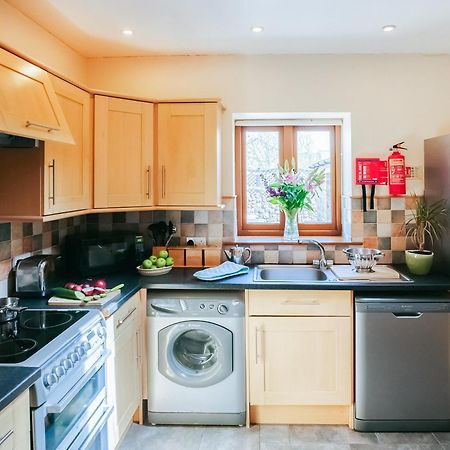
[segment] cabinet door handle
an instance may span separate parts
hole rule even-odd
[[[49,188],[49,198],[48,196],[49,202],[51,202],[54,206],[55,204],[55,159],[53,159],[51,164],[48,166],[51,171],[51,187],[52,185],[51,192]]]
[[[137,352],[137,356],[136,358],[139,363],[142,357],[141,347],[140,334],[139,330],[137,330],[136,333],[136,340]]]
[[[259,360],[263,360],[264,355],[263,354],[263,345],[262,340],[263,328],[257,327],[256,326],[255,337],[255,363],[258,364]],[[261,341],[260,339],[261,336]]]
[[[10,429],[4,436],[0,438],[0,446],[7,441],[8,438],[12,435],[13,435],[14,430],[12,429]]]
[[[46,129],[49,133],[53,131],[60,131],[60,128],[52,127],[47,125],[29,121],[27,119],[26,124],[26,126],[27,128],[32,127],[42,128]]]
[[[164,164],[162,167],[162,198],[165,198],[166,192],[166,169]]]
[[[316,300],[312,299],[314,300],[303,301],[299,300],[300,301],[291,301],[287,300],[282,302],[282,305],[287,306],[291,305],[302,306],[315,306],[320,305],[320,301],[318,300]]]
[[[118,328],[125,323],[125,322],[134,312],[138,308],[134,307],[123,319],[119,320],[116,326],[116,328]]]
[[[147,176],[147,190],[146,195],[149,200],[150,197],[150,184],[151,174],[151,170],[150,166],[147,166],[146,174]]]

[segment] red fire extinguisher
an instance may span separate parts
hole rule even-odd
[[[389,150],[393,152],[388,159],[389,187],[389,193],[394,196],[398,195],[402,195],[406,194],[406,174],[405,157],[400,153],[399,149],[406,150],[408,149],[401,146],[405,142],[401,142],[396,144]]]

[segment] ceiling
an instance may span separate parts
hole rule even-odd
[[[166,54],[279,54],[418,53],[435,54],[450,53],[450,0],[32,0],[6,0],[11,4],[82,55],[90,57],[127,56]],[[388,24],[395,24],[398,28],[390,33],[383,32],[381,27]],[[264,32],[256,34],[249,30],[254,25],[264,26]],[[121,31],[126,28],[133,29],[133,36],[124,36]]]

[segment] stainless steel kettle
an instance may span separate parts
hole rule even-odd
[[[228,251],[224,249],[224,251],[223,249],[225,255],[228,260],[237,264],[245,264],[251,259],[251,255],[252,253],[250,249],[251,248],[245,247],[247,248],[241,247],[239,247],[236,243],[236,246],[232,248]],[[248,254],[247,258],[244,258],[245,251],[249,253]]]

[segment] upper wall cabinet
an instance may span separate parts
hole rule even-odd
[[[92,208],[92,111],[90,94],[56,77],[51,77],[61,109],[66,117],[74,140],[73,144],[50,141],[45,142],[40,148],[22,149],[0,149],[0,168],[8,168],[1,171],[0,184],[0,217],[34,218]]]
[[[102,96],[95,96],[95,129],[94,184],[94,208],[151,206],[153,202],[152,171],[153,155],[153,104],[149,103]]]
[[[92,208],[93,196],[93,138],[92,134],[93,122],[92,99],[88,93],[56,77],[52,77],[52,83],[75,142],[75,145],[53,142],[46,142],[45,147],[44,167],[47,172],[46,177],[49,181],[44,184],[44,214],[52,214],[76,210],[80,210]]]
[[[47,141],[54,141],[70,143],[74,143],[73,139],[47,72],[0,48],[0,131],[11,134],[34,138]]]
[[[220,130],[222,107],[217,103],[163,103],[157,105],[157,123],[158,205],[165,206],[217,206],[220,202]]]

